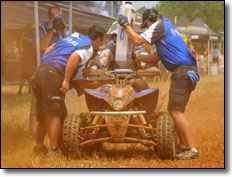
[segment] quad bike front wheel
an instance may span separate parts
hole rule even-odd
[[[81,157],[81,151],[79,146],[80,142],[79,134],[79,130],[82,124],[81,121],[80,117],[77,115],[70,115],[68,116],[67,116],[64,122],[63,135],[63,150],[66,155],[73,157],[77,159],[80,159]]]
[[[175,146],[176,136],[173,119],[172,118],[167,112],[161,112],[158,117],[157,124],[157,152],[161,159],[174,159],[175,157]]]

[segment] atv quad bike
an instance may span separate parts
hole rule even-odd
[[[64,145],[64,152],[76,158],[81,158],[82,149],[88,147],[88,146],[93,148],[100,144],[107,142],[116,143],[141,143],[146,146],[153,146],[157,151],[161,159],[174,159],[175,155],[175,143],[176,137],[173,120],[172,119],[168,112],[159,112],[158,103],[163,100],[159,100],[159,89],[157,88],[143,90],[137,93],[135,91],[132,86],[138,76],[154,76],[160,73],[158,69],[151,68],[146,70],[133,71],[129,69],[119,69],[111,71],[97,70],[84,71],[84,75],[88,77],[96,77],[104,75],[115,78],[115,84],[102,86],[100,90],[84,89],[87,104],[89,111],[88,113],[82,113],[78,115],[70,115],[65,118],[63,135]]]

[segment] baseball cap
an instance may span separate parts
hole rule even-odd
[[[143,21],[140,27],[143,28],[147,27],[146,26],[146,22],[147,23],[149,19],[152,20],[152,16],[151,13],[153,13],[157,16],[160,16],[162,19],[162,15],[160,15],[158,11],[155,9],[154,8],[150,9],[145,10],[145,12],[144,12],[142,17]]]
[[[141,26],[139,27],[144,28],[146,27],[146,24],[149,18],[150,9],[149,9],[145,10],[145,12],[143,13],[142,20],[143,20]]]

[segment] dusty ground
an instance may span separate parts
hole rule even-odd
[[[186,110],[186,115],[190,123],[195,140],[201,152],[199,159],[186,161],[182,160],[170,160],[162,161],[155,152],[148,149],[140,145],[109,145],[104,145],[105,151],[95,152],[91,155],[87,153],[82,160],[72,160],[62,157],[36,157],[32,155],[32,149],[35,144],[35,139],[29,132],[29,121],[30,95],[25,93],[21,96],[16,96],[18,86],[3,86],[3,94],[1,97],[1,167],[4,168],[224,168],[225,163],[224,162],[224,75],[220,74],[217,76],[212,76],[202,75],[199,83],[196,89],[192,94]],[[75,99],[72,99],[72,112],[76,113],[87,110],[83,97],[78,98],[74,95]],[[160,84],[161,90],[168,90],[168,84]],[[49,145],[47,138],[45,143]]]

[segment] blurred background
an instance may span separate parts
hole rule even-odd
[[[122,1],[1,1],[1,64],[3,84],[17,84],[20,79],[22,71],[22,58],[21,54],[22,47],[20,42],[28,24],[35,24],[35,9],[38,8],[38,17],[39,25],[41,25],[47,20],[49,7],[56,5],[61,6],[67,29],[70,29],[70,25],[79,24],[81,33],[85,34],[90,26],[96,24],[104,27],[107,32],[111,25],[117,18]],[[196,58],[197,59],[199,71],[211,75],[216,75],[220,72],[224,72],[224,13],[225,1],[137,1],[130,1],[137,10],[137,14],[135,26],[136,32],[141,33],[144,31],[139,28],[142,20],[142,15],[146,8],[157,8],[161,14],[171,20],[181,34],[189,49]],[[155,48],[148,45],[144,49],[149,53],[154,52]],[[106,38],[100,50],[104,50],[109,39]],[[70,23],[70,6],[72,10],[72,20]],[[38,2],[38,7],[35,7],[35,2]],[[167,71],[163,71],[164,75],[169,73]]]

